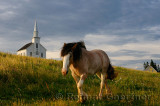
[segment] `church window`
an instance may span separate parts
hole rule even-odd
[[[43,53],[41,53],[41,57],[43,57]]]
[[[38,43],[36,43],[36,48],[38,48]]]
[[[30,52],[30,56],[32,56],[32,52]]]

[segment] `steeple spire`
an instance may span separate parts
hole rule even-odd
[[[40,43],[40,37],[38,35],[38,28],[36,20],[35,21],[33,34],[32,43]]]
[[[37,21],[35,19],[34,31],[38,31],[37,25]]]
[[[38,37],[38,30],[37,21],[35,20],[34,30],[33,35],[33,37]]]

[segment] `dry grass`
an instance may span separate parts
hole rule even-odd
[[[0,52],[0,105],[23,105],[21,104],[29,105],[82,105],[77,103],[76,102],[77,90],[76,85],[70,73],[65,77],[62,76],[60,70],[62,66],[62,62],[60,61],[44,59],[28,57],[19,56]],[[115,70],[119,73],[118,77],[113,81],[108,80],[108,84],[113,92],[113,96],[107,96],[102,100],[97,100],[92,97],[97,96],[99,92],[100,80],[97,76],[89,76],[85,82],[83,88],[92,98],[85,103],[85,105],[143,105],[156,105],[160,104],[160,73],[154,73],[146,72],[114,66]]]

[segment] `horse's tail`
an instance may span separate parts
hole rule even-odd
[[[107,79],[108,79],[112,80],[117,77],[118,73],[115,73],[115,71],[111,64],[109,62],[109,66],[107,72]]]

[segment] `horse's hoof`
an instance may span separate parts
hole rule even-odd
[[[77,103],[83,103],[87,100],[78,100]]]
[[[77,103],[82,103],[82,101],[78,100]]]
[[[77,103],[82,103],[86,102],[88,98],[84,96],[82,96],[78,99]]]
[[[99,94],[98,99],[101,100],[102,100],[102,94]]]
[[[98,100],[102,100],[102,96],[98,96]]]

